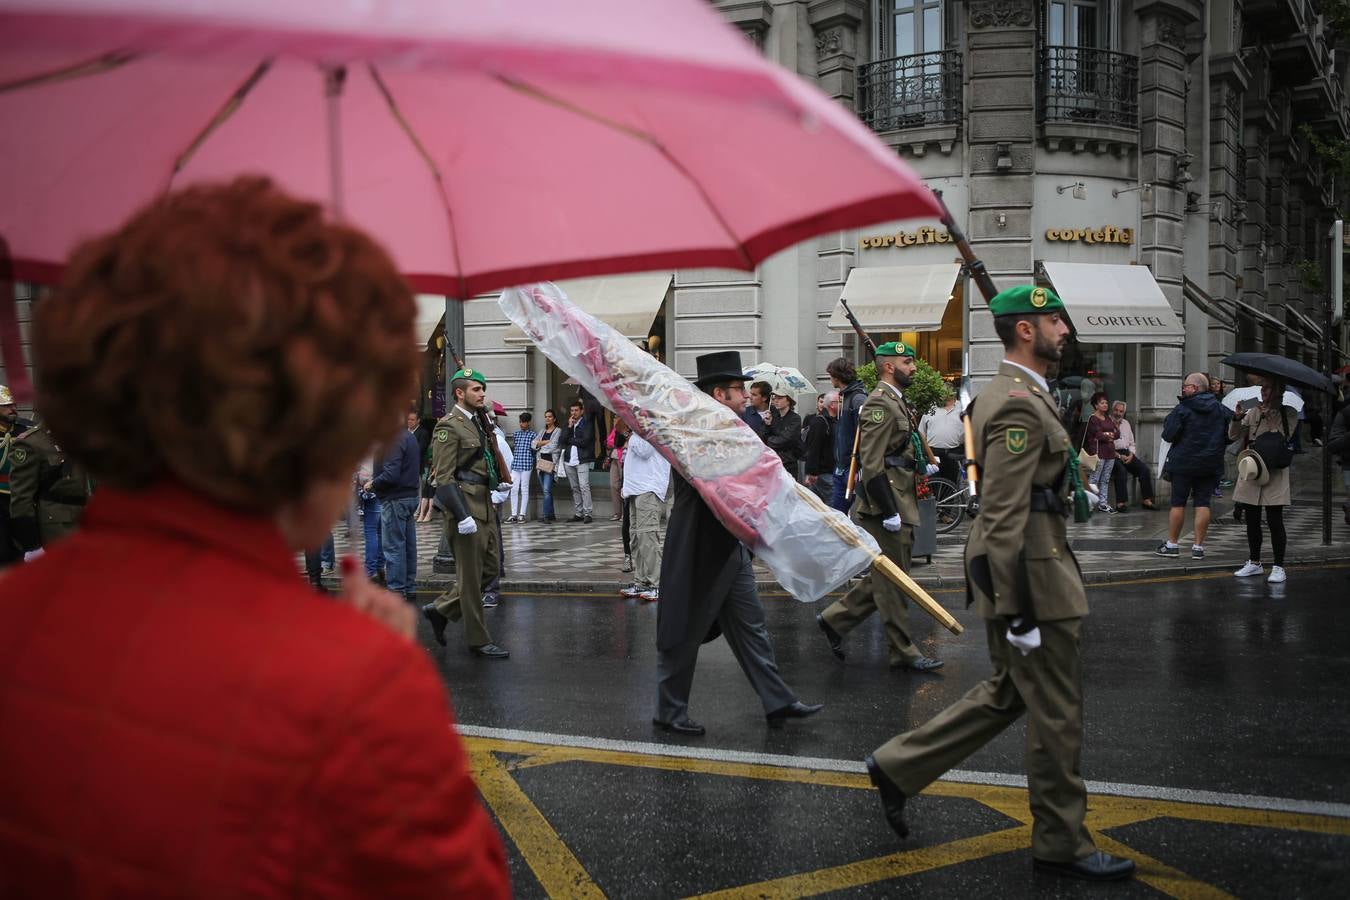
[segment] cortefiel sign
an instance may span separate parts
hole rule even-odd
[[[1082,242],[1090,244],[1098,244],[1103,243],[1129,246],[1134,243],[1135,236],[1134,229],[1126,227],[1105,226],[1095,228],[1089,227],[1077,228],[1049,229],[1044,233],[1047,241],[1074,242]]]
[[[924,226],[913,232],[899,232],[889,235],[865,237],[860,239],[860,249],[870,249],[886,247],[906,247],[920,245],[942,244],[951,243],[950,234],[945,230],[939,230],[929,226]]]

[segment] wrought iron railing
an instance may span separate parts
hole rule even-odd
[[[940,51],[892,58],[861,65],[858,69],[858,115],[875,131],[882,132],[908,128],[959,123],[962,111],[962,79],[961,58],[956,51]]]
[[[1066,122],[1107,125],[1135,129],[1139,126],[1139,99],[1138,58],[1134,55],[1092,48],[1061,46],[1045,46],[1042,50],[1039,78],[1040,98],[1040,117],[1043,122]]]

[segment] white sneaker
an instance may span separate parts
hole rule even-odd
[[[1237,577],[1249,577],[1263,574],[1264,569],[1260,563],[1249,560],[1241,568],[1233,574]],[[1283,580],[1283,574],[1281,570],[1281,580]]]
[[[644,589],[644,588],[634,583],[621,589],[619,593],[623,596],[628,597],[637,597],[641,595]]]
[[[1267,579],[1268,583],[1283,583],[1287,580],[1284,568],[1280,566],[1272,566],[1271,572]]]
[[[655,588],[651,588],[642,592],[639,596],[643,601],[659,601],[659,589]]]

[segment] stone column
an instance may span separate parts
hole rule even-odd
[[[1212,58],[1210,73],[1210,152],[1209,179],[1211,204],[1221,204],[1211,208],[1210,231],[1207,291],[1221,310],[1234,311],[1241,271],[1240,251],[1242,225],[1246,216],[1246,150],[1243,143],[1243,101],[1249,75],[1238,53],[1226,53]],[[1235,330],[1211,320],[1208,338],[1208,372],[1219,373],[1221,360],[1236,350]],[[1221,10],[1233,15],[1233,7],[1220,4],[1211,9],[1211,28],[1216,34],[1232,30],[1216,28],[1216,20]]]
[[[1033,268],[1030,212],[1033,200],[1035,118],[1036,39],[1036,0],[971,0],[965,5],[968,61],[967,131],[970,208],[967,231],[976,254],[984,261],[997,287],[1002,288],[1031,281]],[[970,280],[965,291],[971,376],[978,384],[995,373],[1004,350],[994,331],[986,301]],[[1011,168],[998,169],[999,145],[1005,143],[1012,161]],[[1001,212],[1007,224],[1000,228],[994,223]]]
[[[859,30],[866,16],[867,4],[861,0],[811,0],[808,5],[808,20],[813,34],[816,59],[816,78],[821,90],[844,103],[852,110],[856,97],[856,70],[859,59]]]

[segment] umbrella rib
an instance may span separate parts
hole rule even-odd
[[[702,185],[683,164],[665,145],[649,133],[605,117],[548,93],[534,86],[503,75],[496,75],[497,79],[505,86],[543,102],[572,113],[618,133],[624,134],[646,143],[667,159],[674,169],[687,180],[702,199],[708,210],[731,240],[747,271],[756,268],[741,241]]]
[[[176,158],[172,167],[171,179],[183,169],[212,133],[237,111],[246,97],[271,67],[273,60],[267,59],[260,63],[231,95],[180,155]]]
[[[373,64],[369,64],[368,68],[373,81],[383,97],[392,116],[424,161],[433,177],[442,200],[449,228],[451,249],[454,261],[456,276],[459,282],[461,299],[468,299],[454,215],[447,193],[442,171],[401,111],[390,90],[380,74]]]
[[[137,58],[138,54],[127,51],[121,51],[105,54],[93,59],[52,70],[24,76],[8,81],[0,83],[0,93],[26,89],[61,81],[97,75],[120,67]]]

